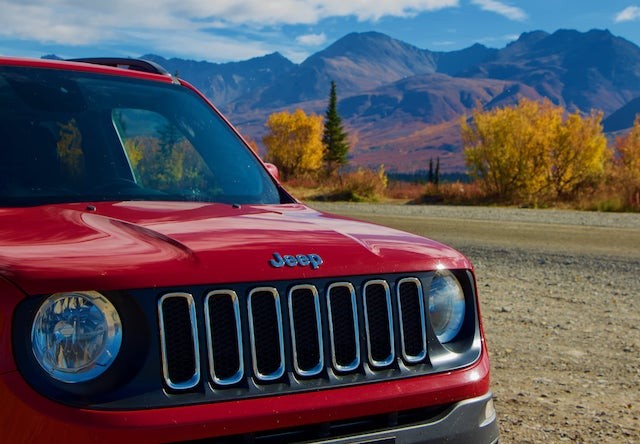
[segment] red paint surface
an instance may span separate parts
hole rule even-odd
[[[387,382],[367,384],[361,386],[238,401],[173,408],[138,411],[93,411],[64,407],[41,397],[27,386],[16,372],[0,375],[0,418],[1,442],[27,442],[98,442],[139,443],[184,440],[243,433],[329,421],[433,405],[443,405],[485,394],[489,389],[489,363],[485,352],[475,365],[464,370]]]
[[[0,232],[4,241],[0,251],[0,269],[3,276],[31,295],[76,290],[107,290],[304,278],[432,270],[438,268],[471,268],[469,262],[457,252],[436,242],[387,228],[328,216],[301,205],[232,207],[228,205],[172,202],[124,202],[120,203],[95,203],[96,211],[87,211],[87,204],[70,204],[25,208],[0,208]],[[275,251],[282,255],[319,254],[324,264],[315,270],[310,267],[286,267],[275,269],[269,263]]]

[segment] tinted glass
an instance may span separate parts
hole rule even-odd
[[[231,203],[280,203],[279,190],[260,163],[226,122],[197,94],[180,85],[110,76],[47,69],[0,67],[0,203],[4,205],[27,205],[56,202],[139,200],[201,201]]]

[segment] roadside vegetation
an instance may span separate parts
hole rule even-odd
[[[272,114],[267,121],[268,134],[262,139],[267,151],[265,159],[278,167],[283,181],[296,197],[305,200],[388,201],[420,203],[480,204],[513,205],[524,207],[558,207],[605,211],[640,211],[640,116],[636,119],[632,130],[608,140],[602,129],[602,113],[594,111],[587,115],[577,112],[571,113],[547,100],[540,102],[523,99],[516,105],[486,110],[479,106],[460,123],[468,180],[451,181],[441,178],[438,158],[430,160],[427,174],[412,181],[391,179],[383,164],[374,169],[350,166],[348,162],[349,136],[344,130],[337,108],[336,87],[332,81],[326,116],[308,115],[302,110]]]

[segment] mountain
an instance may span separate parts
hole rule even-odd
[[[353,129],[353,135],[359,141],[351,152],[360,163],[371,165],[385,164],[386,168],[401,171],[423,170],[431,158],[441,157],[441,166],[448,171],[460,171],[465,168],[460,154],[459,127],[460,119],[479,103],[484,104],[486,108],[515,104],[523,97],[538,100],[543,99],[535,90],[520,83],[490,79],[453,78],[444,74],[434,73],[410,77],[374,90],[351,96],[341,100],[338,109],[340,113]]]
[[[604,131],[611,133],[625,130],[633,126],[636,116],[640,115],[640,97],[637,97],[629,102],[606,118],[603,122]]]
[[[393,171],[412,172],[428,168],[429,159],[440,157],[442,170],[447,172],[464,170],[464,163],[460,152],[459,125],[461,116],[468,114],[479,103],[488,108],[515,104],[523,97],[540,101],[542,97],[533,89],[521,83],[489,79],[477,79],[457,78],[437,73],[429,73],[410,77],[370,90],[346,96],[338,102],[338,110],[347,125],[352,143],[351,153],[353,164],[375,166],[382,164]],[[244,134],[250,134],[254,140],[261,140],[266,131],[264,124],[267,117],[261,108],[231,116],[232,120]],[[317,114],[323,114],[327,104],[324,99],[299,102],[292,106],[269,110],[273,112],[298,107]]]
[[[455,76],[485,62],[495,59],[499,51],[496,49],[488,48],[485,46],[477,43],[468,48],[456,51],[435,53],[435,58],[437,66],[437,72]]]
[[[307,58],[290,76],[282,78],[263,93],[257,106],[279,106],[303,101],[321,99],[327,96],[327,87],[333,79],[343,92],[353,93],[372,89],[414,75],[435,72],[436,68],[433,53],[423,50],[380,33],[369,32],[349,34],[323,50]]]
[[[201,61],[186,60],[173,58],[169,60],[152,53],[141,57],[158,63],[170,72],[178,75],[197,86],[207,97],[217,104],[226,105],[236,101],[259,96],[260,92],[269,87],[293,71],[296,65],[280,54],[276,52],[265,56],[254,58],[246,61],[218,64]]]
[[[587,113],[592,109],[600,109],[606,114],[606,130],[629,128],[640,109],[640,47],[605,30],[578,31],[559,30],[551,34],[543,31],[527,32],[500,50],[477,44],[461,50],[448,52],[431,52],[376,32],[350,33],[297,65],[277,53],[244,61],[220,64],[163,58],[154,54],[145,56],[192,83],[216,104],[247,137],[260,141],[266,130],[264,125],[270,113],[299,108],[322,115],[326,109],[330,80],[337,82],[338,107],[352,140],[351,162],[356,165],[376,166],[383,162],[389,169],[404,172],[427,169],[429,158],[440,157],[443,173],[464,170],[459,131],[460,119],[478,105],[486,109],[514,104],[523,97],[537,100],[547,98],[571,111],[578,110]]]
[[[539,31],[524,34],[517,40],[498,52],[494,59],[478,65],[458,74],[465,77],[490,78],[518,81],[533,87],[542,95],[570,110],[588,111],[594,107],[609,114],[640,94],[640,48],[626,40],[612,35],[608,30],[593,30],[583,33],[572,30],[560,30],[552,34]]]

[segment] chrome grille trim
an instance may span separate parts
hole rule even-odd
[[[196,386],[200,380],[200,365],[198,335],[196,325],[196,310],[194,300],[192,295],[188,293],[175,292],[164,294],[158,301],[158,315],[163,375],[164,382],[170,389],[179,390],[187,390]],[[170,359],[176,359],[169,352],[169,341],[173,339],[168,338],[166,332],[168,319],[165,319],[165,305],[170,301],[177,298],[184,299],[187,304],[187,312],[182,314],[188,316],[190,328],[189,332],[191,336],[191,350],[185,351],[193,354],[193,367],[191,376],[185,380],[180,382],[173,380],[170,369],[175,362],[170,362]]]
[[[297,285],[291,288],[288,295],[288,308],[289,310],[294,369],[299,376],[314,376],[320,373],[324,368],[324,351],[319,296],[317,288],[312,285],[302,284],[304,285]],[[307,307],[297,308],[295,303],[297,293],[309,291],[313,300],[313,312],[312,314],[315,319],[315,326],[308,327],[314,332],[307,331],[307,334],[315,334],[315,339],[317,342],[315,349],[310,351],[318,356],[315,364],[309,368],[304,368],[301,366],[300,349],[306,345],[302,341],[298,341],[296,322],[298,316],[309,316],[310,313],[301,313]],[[297,298],[305,297],[305,294],[297,296]]]
[[[217,290],[209,292],[205,298],[204,309],[206,323],[207,341],[207,347],[210,377],[215,384],[223,386],[235,384],[242,380],[244,376],[244,359],[242,339],[239,300],[235,291],[231,290]],[[220,377],[216,371],[215,353],[215,349],[217,345],[214,340],[214,334],[211,316],[211,304],[214,298],[226,298],[230,299],[233,309],[233,321],[235,325],[235,344],[217,344],[221,346],[234,347],[237,354],[237,364],[235,367],[236,371],[232,376],[224,377]]]
[[[402,356],[405,362],[412,364],[420,362],[426,358],[427,354],[426,327],[426,320],[424,299],[424,295],[422,285],[419,279],[411,277],[400,280],[397,284],[396,290],[400,331],[400,336]],[[420,330],[420,334],[416,336],[420,338],[421,346],[418,353],[411,353],[407,350],[408,346],[407,342],[407,330],[409,326],[405,324],[405,308],[408,310],[410,307],[403,307],[403,302],[401,298],[402,294],[401,289],[403,285],[411,285],[415,286],[416,292],[416,301],[419,307],[418,313],[419,315],[419,325],[417,326]]]
[[[390,291],[389,286],[385,280],[372,280],[365,283],[363,290],[363,304],[365,319],[365,324],[367,343],[367,350],[369,363],[375,367],[385,367],[390,365],[395,359],[394,333],[393,324],[393,317]],[[373,296],[371,287],[380,286],[384,292],[384,303],[386,311],[386,319],[379,322],[370,315],[367,308],[373,308],[373,303],[379,301],[370,301]],[[374,336],[381,336],[377,333],[382,329],[382,331],[387,330],[388,337],[383,339],[389,339],[386,356],[381,359],[375,359],[373,347],[380,342],[375,340]]]
[[[327,302],[332,363],[334,369],[339,372],[348,372],[356,370],[360,365],[360,351],[358,319],[358,313],[356,301],[356,294],[354,286],[348,282],[340,282],[329,285],[326,294]],[[353,329],[353,343],[351,344],[354,348],[353,359],[350,363],[340,363],[337,358],[339,345],[337,341],[336,332],[337,327],[349,327]],[[339,319],[334,312],[336,308],[336,300],[332,305],[332,292],[341,288],[346,289],[349,295],[349,300],[351,311],[351,325],[340,326],[335,324]]]
[[[191,392],[202,389],[203,378],[217,394],[268,389],[270,383],[298,385],[313,384],[331,386],[338,381],[348,381],[354,378],[375,379],[389,373],[417,371],[425,373],[441,364],[431,362],[427,335],[429,326],[425,285],[432,273],[426,272],[419,275],[406,274],[389,279],[381,276],[350,277],[340,281],[333,281],[327,278],[316,281],[278,282],[264,285],[240,284],[220,288],[162,293],[156,302],[159,322],[159,337],[164,387],[174,391]]]
[[[247,306],[248,310],[251,350],[253,369],[255,378],[265,382],[277,380],[283,376],[285,369],[284,350],[283,327],[280,298],[278,291],[272,287],[259,287],[249,291]],[[254,311],[254,300],[262,296],[264,293],[271,294],[273,308],[276,319],[276,340],[279,348],[277,357],[278,363],[277,367],[271,372],[265,373],[260,370],[261,365],[264,364],[264,357],[259,355],[259,343],[263,340],[274,340],[266,336],[274,332],[264,331],[256,325],[257,321],[262,321],[262,316],[258,316]]]

